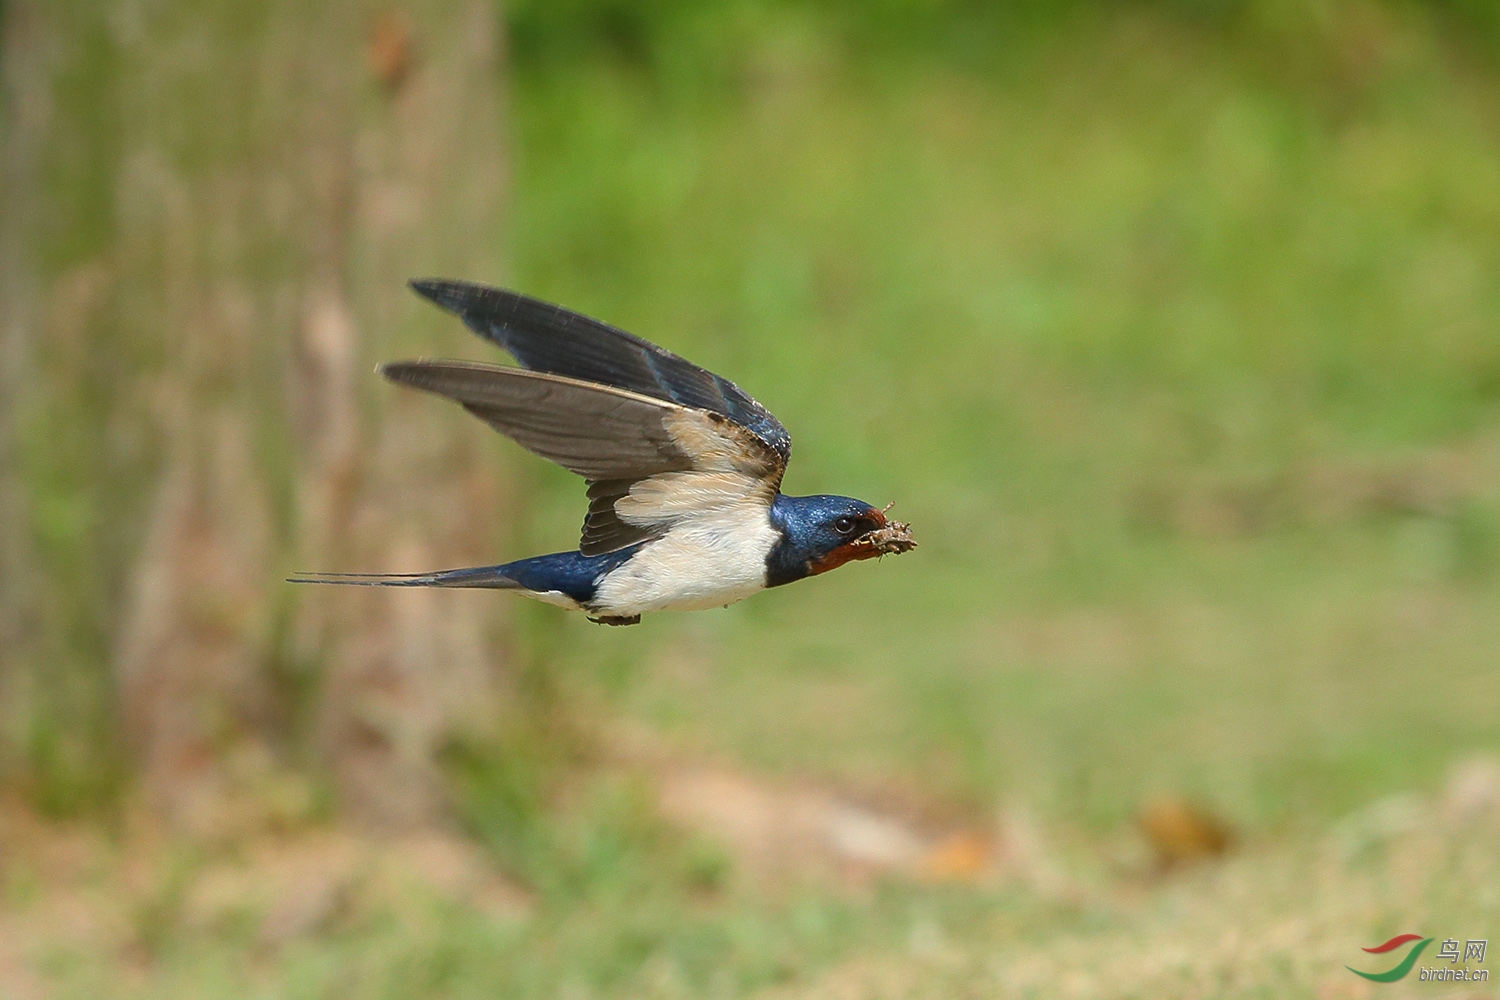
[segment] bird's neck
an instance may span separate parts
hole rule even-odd
[[[809,575],[811,561],[814,554],[806,542],[809,525],[807,512],[799,502],[806,498],[791,497],[778,492],[769,511],[770,522],[779,536],[766,556],[767,570],[767,587],[774,587],[797,581]]]

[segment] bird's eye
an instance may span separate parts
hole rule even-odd
[[[849,534],[855,529],[856,523],[854,519],[846,516],[837,518],[834,522],[834,526],[836,531],[841,534]]]

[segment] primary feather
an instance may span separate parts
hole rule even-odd
[[[516,368],[451,361],[415,361],[386,364],[379,370],[389,380],[448,397],[521,445],[567,469],[592,480],[631,479],[693,467],[693,458],[676,444],[664,421],[677,407],[619,389]]]

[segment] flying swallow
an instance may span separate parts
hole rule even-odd
[[[413,290],[461,318],[471,330],[512,354],[520,368],[441,359],[387,363],[378,370],[386,379],[447,397],[521,445],[586,479],[589,505],[577,551],[549,554],[498,565],[412,574],[312,573],[290,582],[517,590],[535,599],[586,613],[595,622],[614,625],[636,624],[643,613],[727,606],[765,588],[787,584],[859,560],[915,548],[908,525],[887,518],[884,509],[844,496],[787,496],[779,489],[790,454],[790,436],[778,420],[738,386],[624,330],[514,292],[451,280],[411,281]]]

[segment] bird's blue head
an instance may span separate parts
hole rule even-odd
[[[823,495],[797,497],[778,494],[769,513],[772,525],[781,532],[781,538],[767,556],[767,585],[777,586],[831,570],[849,561],[877,557],[887,550],[876,543],[876,534],[887,528],[885,512],[863,501],[848,497]]]

